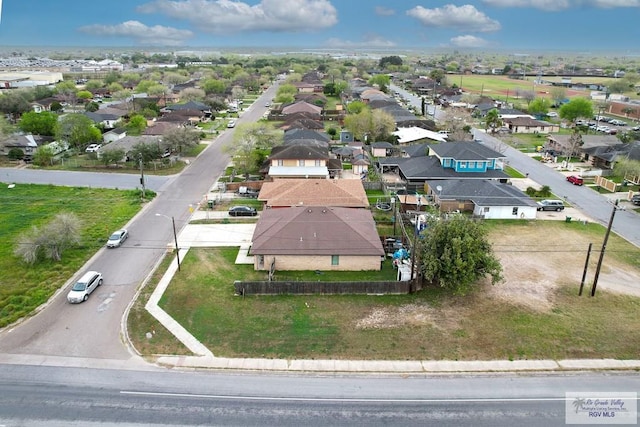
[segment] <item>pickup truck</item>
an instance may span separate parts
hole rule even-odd
[[[259,193],[259,191],[253,189],[245,186],[240,186],[236,193],[241,197],[248,198],[257,198]]]

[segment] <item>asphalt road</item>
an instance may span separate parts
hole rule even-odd
[[[71,305],[66,302],[67,285],[55,296],[41,312],[14,328],[0,332],[0,353],[125,360],[134,357],[124,343],[123,334],[125,330],[123,317],[139,286],[165,252],[168,244],[173,242],[172,224],[170,218],[174,217],[178,231],[187,223],[191,214],[190,207],[200,202],[229,163],[229,156],[223,147],[232,143],[232,135],[235,128],[224,132],[212,143],[179,175],[169,178],[146,175],[148,187],[158,191],[157,197],[126,225],[131,235],[121,248],[99,250],[80,273],[86,270],[96,270],[103,273],[104,284],[92,293],[88,301],[77,305]],[[13,176],[12,182],[19,182],[15,177],[22,173],[25,180],[62,185],[128,188],[121,183],[130,181],[139,185],[138,175],[77,173],[73,172],[20,171],[17,175],[12,175],[13,170],[1,170],[0,176]],[[276,88],[271,88],[243,114],[238,123],[256,121],[266,110],[264,103],[275,95]],[[106,239],[112,230],[104,230]]]
[[[438,377],[273,375],[206,372],[101,370],[19,365],[0,365],[0,425],[58,426],[125,425],[195,425],[256,426],[271,425],[294,426],[412,425],[463,426],[565,426],[565,392],[634,392],[640,389],[640,378],[638,374],[595,373],[524,377],[511,375]]]
[[[481,141],[490,147],[505,154],[508,164],[523,173],[529,173],[529,177],[541,185],[548,185],[554,193],[558,195],[601,224],[606,226],[610,220],[614,205],[609,199],[586,187],[575,186],[566,181],[565,176],[504,143],[498,139],[477,129],[473,129],[474,138]],[[640,216],[630,211],[616,209],[612,230],[619,235],[640,248]],[[391,84],[391,89],[398,92],[413,105],[417,108],[421,108],[421,98]],[[442,108],[429,105],[429,114],[433,115],[435,107],[436,119],[441,118],[444,113]]]

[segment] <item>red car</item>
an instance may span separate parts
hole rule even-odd
[[[568,181],[574,185],[578,185],[580,186],[584,184],[584,182],[583,178],[577,176],[571,175],[566,178],[567,180]]]

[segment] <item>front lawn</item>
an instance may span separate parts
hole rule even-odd
[[[185,258],[181,275],[175,276],[160,305],[219,357],[305,358],[316,359],[460,360],[596,358],[637,359],[637,344],[640,340],[640,298],[614,294],[601,289],[595,298],[576,296],[580,274],[567,280],[565,273],[569,264],[579,273],[584,256],[582,248],[575,252],[572,246],[557,249],[562,242],[575,241],[568,236],[576,236],[581,241],[601,241],[604,231],[600,225],[544,221],[531,222],[496,222],[489,227],[494,240],[500,243],[518,242],[520,233],[527,236],[527,243],[519,249],[511,248],[503,256],[520,251],[528,263],[503,261],[503,265],[509,265],[510,274],[526,274],[529,278],[538,266],[557,279],[558,283],[546,288],[550,302],[550,307],[527,304],[527,289],[518,289],[519,281],[491,286],[483,283],[474,294],[463,297],[449,296],[433,286],[412,295],[268,296],[234,296],[233,280],[265,280],[265,272],[255,272],[251,265],[234,265],[237,248],[192,249]],[[146,300],[136,302],[135,321],[129,320],[130,335],[136,347],[146,354],[187,353],[165,330],[148,339],[145,332],[163,330],[142,308]],[[606,281],[609,268],[618,262],[635,263],[640,255],[640,250],[613,235],[601,281]],[[276,276],[321,280],[341,276],[337,273],[293,272],[276,272]],[[374,280],[376,273],[354,273],[365,280]],[[498,247],[497,252],[502,255],[504,247]],[[513,286],[515,294],[507,292]]]

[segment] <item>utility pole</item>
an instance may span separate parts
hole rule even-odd
[[[598,262],[595,274],[591,292],[591,297],[595,296],[597,284],[602,264],[609,236],[611,231],[614,218],[616,212],[618,208],[618,200],[616,200],[614,205],[605,235]]]
[[[141,177],[140,175],[140,180],[142,191],[142,197],[144,200],[145,196],[145,183],[143,167],[143,163],[142,156],[140,156],[139,163],[140,171]]]

